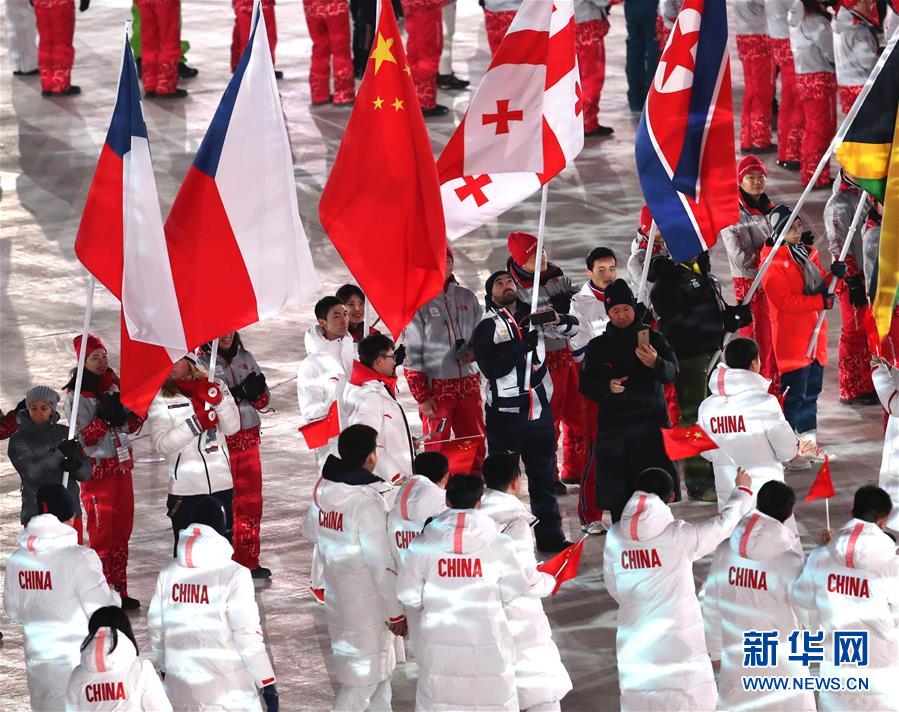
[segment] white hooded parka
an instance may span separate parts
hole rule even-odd
[[[889,416],[885,433],[881,466],[879,476],[879,486],[889,493],[893,503],[893,509],[888,520],[887,526],[894,531],[899,531],[899,371],[881,362],[872,374],[872,380],[882,405]]]

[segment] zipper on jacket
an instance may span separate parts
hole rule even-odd
[[[211,482],[205,457],[203,454],[201,445],[205,430],[198,436],[197,443],[197,449],[203,463],[210,496],[213,492],[211,486]]]
[[[174,468],[174,478],[177,482],[178,477],[177,473],[180,462],[181,457],[181,453],[179,451]]]

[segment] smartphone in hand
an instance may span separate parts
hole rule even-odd
[[[647,327],[643,329],[638,330],[637,335],[637,347],[646,346],[650,346],[650,331]]]

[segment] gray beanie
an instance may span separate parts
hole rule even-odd
[[[26,393],[25,397],[26,407],[30,406],[34,402],[43,402],[48,404],[51,409],[55,411],[58,405],[60,398],[59,394],[52,388],[48,386],[37,385],[30,388]]]

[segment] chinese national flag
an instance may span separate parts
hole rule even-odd
[[[815,480],[809,490],[803,502],[809,502],[823,498],[830,498],[834,496],[835,492],[831,476],[829,464],[829,458],[825,456],[825,459],[819,470]]]
[[[330,407],[325,417],[319,420],[311,422],[297,429],[303,436],[309,449],[314,450],[327,444],[330,439],[339,435],[340,429],[337,401],[335,400]]]
[[[718,448],[713,441],[698,424],[685,428],[662,428],[662,434],[666,453],[671,460],[683,459],[697,455],[702,452]]]
[[[375,310],[396,339],[420,307],[441,291],[444,283],[446,244],[444,219],[436,164],[390,1],[382,2],[372,52],[343,138],[320,201],[319,214],[323,228]]]
[[[573,579],[577,576],[584,545],[588,536],[584,536],[581,540],[565,549],[549,560],[537,566],[537,570],[551,575],[556,578],[556,584],[552,592],[554,597],[563,582]]]
[[[460,438],[447,441],[440,446],[440,450],[447,458],[449,463],[449,467],[448,471],[450,475],[471,473],[471,469],[478,450],[479,442],[481,438],[473,437],[467,438]]]
[[[873,313],[871,308],[865,308],[862,323],[863,328],[865,332],[870,353],[882,356],[881,345],[881,339]]]

